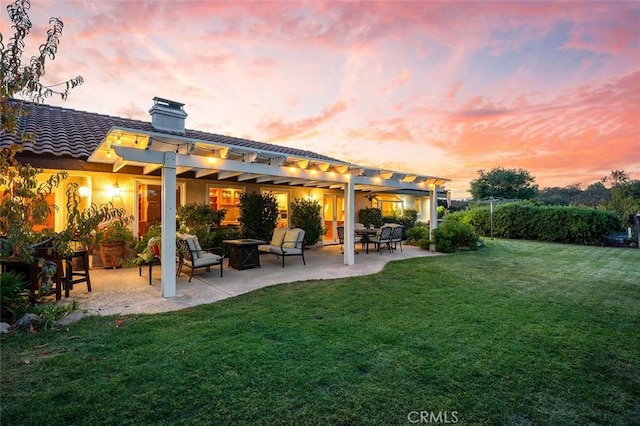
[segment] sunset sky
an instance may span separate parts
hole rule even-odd
[[[640,180],[640,1],[574,2],[447,2],[425,1],[352,2],[279,1],[267,2],[56,0],[33,0],[29,14],[34,27],[27,40],[26,53],[31,57],[44,40],[50,16],[60,17],[65,23],[57,58],[46,65],[45,83],[58,83],[81,74],[86,83],[71,92],[68,100],[48,99],[46,103],[82,110],[148,121],[154,95],[184,103],[189,128],[310,150],[361,165],[446,177],[454,198],[468,198],[469,181],[477,177],[477,170],[499,167],[528,169],[541,188],[581,183],[583,188],[618,168]],[[3,0],[0,23],[4,44],[13,34]]]

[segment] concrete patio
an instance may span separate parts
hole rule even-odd
[[[62,303],[67,303],[71,300],[77,299],[85,315],[117,315],[143,313],[158,313],[178,310],[203,304],[212,303],[268,286],[298,281],[339,278],[379,273],[387,262],[395,260],[440,255],[412,246],[403,246],[403,251],[398,250],[391,253],[387,251],[366,253],[360,249],[355,258],[355,265],[349,266],[343,264],[343,258],[338,245],[305,250],[306,266],[298,256],[285,259],[285,269],[275,255],[261,254],[261,268],[238,270],[227,267],[228,259],[224,260],[224,276],[220,278],[218,267],[213,267],[209,274],[203,269],[196,269],[192,281],[188,282],[188,267],[177,279],[177,295],[172,298],[163,298],[161,294],[160,267],[154,265],[152,277],[152,285],[149,286],[148,267],[143,267],[141,277],[137,267],[124,268],[115,270],[91,269],[92,292],[88,292],[85,284],[76,284],[68,299],[63,298]]]

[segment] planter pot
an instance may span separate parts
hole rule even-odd
[[[116,269],[122,267],[124,261],[125,253],[125,244],[122,240],[121,242],[104,243],[100,244],[100,256],[104,269]]]

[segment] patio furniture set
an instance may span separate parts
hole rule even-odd
[[[278,259],[282,258],[282,268],[285,264],[285,257],[300,256],[305,266],[304,249],[304,241],[305,231],[298,228],[291,229],[277,228],[270,242],[256,239],[246,239],[226,240],[222,241],[228,248],[229,267],[239,270],[257,267],[261,267],[260,257],[262,253],[275,255]],[[180,275],[184,266],[190,269],[189,283],[196,269],[204,268],[208,273],[212,266],[220,266],[220,276],[223,277],[223,261],[225,254],[223,247],[203,248],[195,235],[185,234],[179,234],[177,241],[177,267],[176,274]],[[142,275],[142,266],[148,266],[149,272],[149,284],[152,284],[152,267],[160,264],[159,257],[154,257],[147,261],[139,264],[139,274]]]
[[[387,250],[391,253],[397,249],[398,243],[400,246],[400,251],[402,251],[402,236],[403,226],[398,224],[385,224],[379,228],[367,228],[360,223],[356,223],[354,231],[355,235],[354,244],[361,243],[362,249],[366,249],[366,253],[369,254],[369,245],[373,244],[376,251],[382,254],[382,250]],[[339,240],[342,248],[344,241],[344,226],[337,226]]]
[[[55,264],[55,272],[51,277],[53,285],[49,294],[55,294],[55,300],[61,300],[64,289],[64,297],[69,297],[69,293],[76,284],[86,283],[88,292],[92,292],[89,269],[89,259],[88,250],[84,249],[78,249],[68,256],[63,256],[55,252],[46,242],[35,247],[34,257]],[[42,267],[37,260],[30,263],[19,262],[3,259],[0,263],[1,264],[0,273],[14,271],[22,274],[27,281],[31,284],[29,288],[33,295],[39,292],[42,286]]]

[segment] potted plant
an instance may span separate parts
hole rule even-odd
[[[115,269],[121,267],[125,257],[126,243],[130,243],[134,241],[134,237],[132,231],[126,225],[124,220],[114,220],[102,226],[98,229],[96,239],[100,247],[100,256],[105,269]]]

